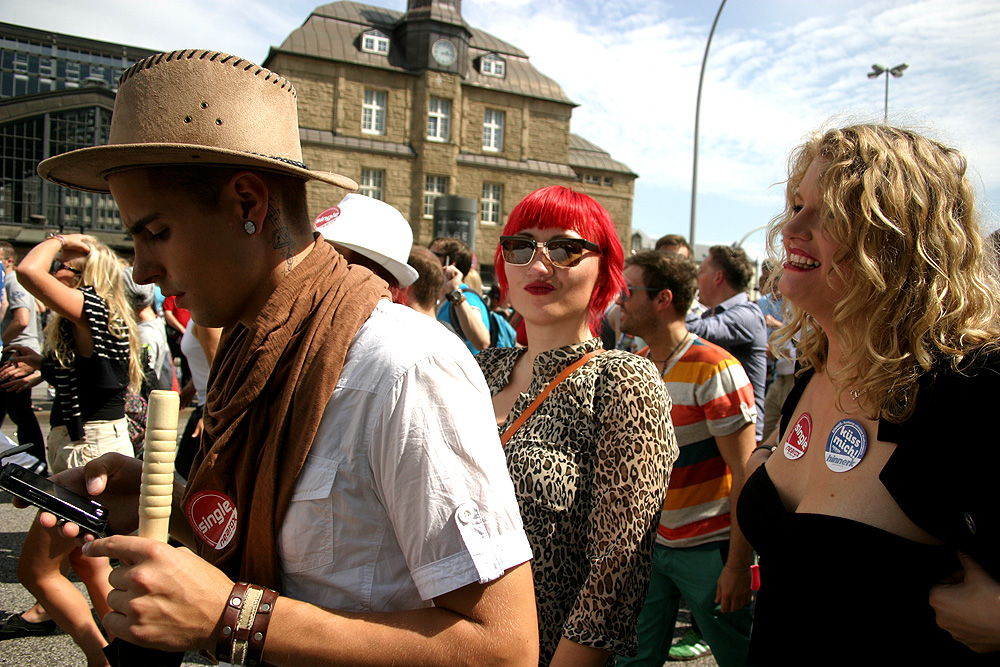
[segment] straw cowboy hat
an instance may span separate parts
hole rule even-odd
[[[399,211],[387,203],[359,194],[347,194],[338,205],[321,213],[314,222],[314,228],[328,241],[344,247],[372,260],[384,267],[395,277],[401,287],[409,287],[419,276],[418,272],[407,263],[413,240],[411,227]]]
[[[142,167],[202,165],[244,167],[291,175],[307,180],[316,180],[351,190],[358,188],[353,180],[335,173],[310,170],[302,161],[294,87],[288,80],[243,58],[208,50],[182,50],[154,55],[133,65],[121,75],[107,145],[74,150],[42,161],[38,167],[39,175],[53,182],[79,190],[109,193],[106,177],[109,173]]]

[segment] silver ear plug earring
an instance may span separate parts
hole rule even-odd
[[[244,228],[245,232],[249,235],[253,235],[256,231],[256,227],[255,223],[251,220],[247,219],[244,223]]]

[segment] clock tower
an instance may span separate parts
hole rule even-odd
[[[410,70],[434,70],[464,75],[468,66],[468,45],[472,32],[461,16],[461,0],[408,0],[406,12],[397,29],[398,42],[403,45],[405,65]]]

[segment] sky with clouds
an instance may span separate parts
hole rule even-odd
[[[889,67],[905,62],[910,66],[902,77],[889,80],[889,122],[920,130],[966,151],[986,231],[1000,228],[1000,3],[993,0],[727,0],[710,47],[701,105],[696,240],[700,243],[730,243],[745,238],[749,249],[761,248],[765,234],[756,230],[781,210],[787,155],[810,132],[826,126],[882,119],[886,74],[874,81],[865,77],[874,62]],[[707,38],[718,7],[714,0],[463,0],[462,11],[467,22],[525,50],[536,68],[559,83],[578,107],[574,110],[572,130],[605,149],[638,173],[632,226],[654,237],[670,232],[689,233],[695,110],[699,72]],[[321,3],[299,0],[176,0],[155,4],[121,0],[0,0],[0,14],[6,22],[154,49],[211,48],[231,52],[259,62]],[[405,11],[405,0],[371,0],[367,4]]]

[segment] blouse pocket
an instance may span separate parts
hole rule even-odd
[[[579,483],[579,467],[572,457],[544,442],[522,441],[509,453],[508,460],[511,475],[521,502],[529,505],[533,504],[553,512],[566,512],[573,506]]]
[[[337,473],[338,463],[309,455],[302,469],[279,535],[278,544],[283,570],[287,573],[295,573],[329,565],[334,560],[333,539],[333,500],[331,492]]]

